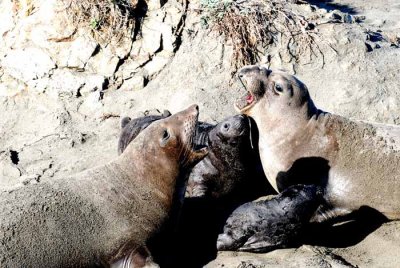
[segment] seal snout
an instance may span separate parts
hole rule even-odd
[[[197,116],[199,113],[199,106],[195,104],[191,105],[191,106],[187,108],[188,112],[189,112],[194,115]]]
[[[232,249],[233,247],[234,242],[235,242],[230,236],[225,233],[218,235],[217,244],[217,250],[221,251],[226,250]]]

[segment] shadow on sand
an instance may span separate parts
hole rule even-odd
[[[339,11],[353,15],[357,14],[357,10],[349,5],[344,4],[340,3],[336,3],[338,2],[334,0],[307,0],[307,2],[320,8],[324,8],[325,9],[329,12],[333,10],[339,10]]]
[[[324,223],[318,223],[311,224],[304,234],[304,243],[307,244],[328,247],[343,248],[356,245],[367,237],[371,233],[380,227],[384,223],[388,221],[386,217],[379,212],[369,207],[361,207],[359,210],[345,217]]]

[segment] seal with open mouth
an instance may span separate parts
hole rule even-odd
[[[125,255],[134,249],[144,245],[148,239],[163,223],[168,217],[173,204],[173,198],[179,188],[185,185],[183,174],[207,155],[207,148],[194,148],[193,139],[198,118],[198,105],[193,105],[187,109],[167,118],[155,122],[143,131],[129,144],[121,155],[110,163],[91,169],[67,178],[57,179],[23,187],[7,192],[0,192],[0,267],[90,267],[96,264],[109,264]]]
[[[245,67],[238,71],[238,76],[245,88],[246,94],[235,102],[236,109],[253,118],[259,129],[259,146],[260,156],[265,173],[272,186],[279,192],[293,184],[315,184],[323,186],[325,192],[324,196],[334,209],[320,216],[334,216],[346,214],[365,206],[371,207],[384,215],[389,219],[400,219],[400,146],[400,126],[372,123],[350,120],[341,116],[321,111],[316,108],[304,83],[293,76],[282,71],[273,71],[263,67],[254,65]]]

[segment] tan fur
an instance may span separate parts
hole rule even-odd
[[[368,206],[382,212],[388,219],[400,219],[400,126],[379,124],[355,121],[336,115],[323,112],[315,108],[305,85],[294,77],[284,72],[276,71],[269,73],[259,71],[263,67],[249,66],[241,70],[242,74],[241,79],[245,81],[247,90],[254,91],[256,85],[264,87],[263,95],[258,96],[253,104],[240,110],[246,114],[254,118],[259,129],[260,135],[259,145],[261,158],[264,170],[268,179],[277,191],[277,179],[279,173],[288,171],[298,159],[308,157],[319,157],[326,160],[330,168],[326,185],[326,199],[341,213],[350,212],[364,206]],[[284,87],[284,93],[278,94],[274,90],[274,83],[278,83]]]
[[[186,110],[153,124],[139,135],[117,159],[103,166],[88,170],[71,177],[27,186],[8,192],[0,192],[0,267],[85,267],[100,263],[109,263],[126,255],[130,249],[144,245],[147,239],[157,230],[167,217],[172,204],[172,199],[182,170],[199,161],[206,154],[206,150],[193,151],[192,141],[198,114],[197,106],[192,106]],[[171,137],[160,147],[163,134],[167,128]]]

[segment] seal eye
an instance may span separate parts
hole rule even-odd
[[[225,131],[229,130],[230,126],[230,124],[229,123],[225,123],[223,126],[223,128]]]
[[[167,144],[169,140],[170,136],[170,134],[166,128],[164,131],[163,129],[162,136],[162,137],[160,141],[160,145],[161,147],[165,147]]]
[[[278,93],[282,93],[283,92],[283,88],[280,84],[276,83],[275,82],[274,90]]]
[[[169,132],[166,130],[164,130],[163,133],[162,139],[165,140],[167,140],[170,136]]]

